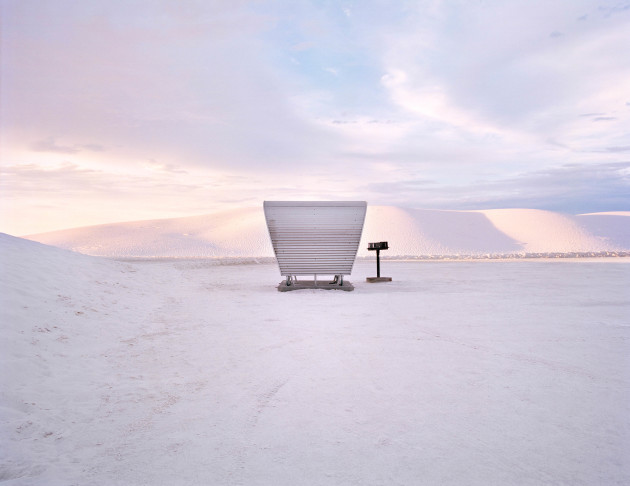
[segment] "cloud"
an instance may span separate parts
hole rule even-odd
[[[6,197],[26,197],[46,194],[50,195],[57,194],[62,197],[70,193],[74,194],[81,193],[92,196],[108,197],[114,194],[125,194],[130,195],[170,184],[175,189],[183,191],[202,188],[202,185],[186,184],[181,184],[171,179],[157,179],[153,177],[144,177],[128,173],[110,172],[85,168],[72,163],[63,163],[52,167],[43,167],[37,164],[25,164],[12,166],[0,167],[3,182],[1,187]]]
[[[615,147],[606,147],[606,151],[615,153],[624,152],[630,152],[630,146],[617,146]]]
[[[497,208],[530,208],[557,211],[573,214],[588,212],[619,210],[619,208],[630,208],[630,161],[598,165],[568,164],[560,167],[524,173],[495,180],[481,180],[474,184],[467,184],[455,186],[444,185],[428,180],[402,181],[370,184],[365,189],[373,194],[372,203],[405,205],[410,207],[425,208],[466,210]]]
[[[30,146],[31,150],[35,152],[44,152],[64,154],[76,154],[83,151],[100,152],[106,151],[104,147],[98,144],[90,143],[83,144],[63,145],[57,142],[54,137],[47,137],[49,138],[33,142]]]
[[[445,2],[429,8],[420,4],[408,28],[401,27],[399,35],[391,39],[385,60],[389,73],[382,79],[393,100],[401,109],[438,119],[461,130],[473,132],[492,131],[520,139],[536,137],[563,139],[569,144],[575,136],[574,114],[588,110],[612,113],[625,103],[627,91],[621,88],[630,75],[630,67],[618,46],[630,41],[627,25],[623,18],[604,18],[600,13],[591,24],[578,23],[574,20],[586,6],[591,12],[594,7],[586,2],[560,2],[553,3],[495,2],[485,7],[475,4],[453,6]],[[627,111],[611,129],[607,138],[617,136],[630,121]],[[549,39],[548,31],[564,33]],[[545,17],[538,16],[539,8],[545,10]]]
[[[512,206],[545,209],[573,213],[608,211],[621,207],[626,208],[630,207],[630,161],[604,164],[590,165],[572,164],[521,175],[507,180],[501,181],[499,185],[511,191],[511,195],[502,196],[502,207]],[[491,184],[498,190],[497,184]]]
[[[604,17],[608,17],[619,14],[626,13],[630,11],[630,3],[619,3],[613,6],[602,5],[597,8],[604,16]]]
[[[315,43],[311,41],[303,41],[291,46],[291,50],[298,51],[303,51],[311,49],[317,46],[316,45]]]
[[[175,174],[188,174],[189,172],[174,164],[169,164],[161,163],[157,161],[153,160],[149,160],[147,163],[148,168],[152,170],[170,173]]]
[[[272,53],[258,37],[268,27],[265,15],[253,13],[245,4],[198,7],[191,3],[180,14],[171,10],[167,4],[127,4],[114,9],[106,2],[93,2],[91,8],[57,9],[48,4],[32,9],[29,0],[11,5],[10,13],[19,23],[6,22],[3,34],[4,52],[10,52],[11,64],[4,63],[2,117],[16,127],[14,141],[38,151],[73,154],[90,149],[89,140],[98,139],[102,145],[112,147],[112,160],[127,160],[141,152],[143,158],[179,157],[191,165],[255,170],[264,159],[274,161],[266,170],[281,170],[282,165],[307,163],[322,154],[318,148],[334,143],[317,125],[303,119],[287,95],[291,90],[285,80],[270,68]],[[29,139],[53,130],[77,142],[64,144],[53,138],[40,139],[33,144]],[[302,148],[310,143],[311,149],[306,153]]]

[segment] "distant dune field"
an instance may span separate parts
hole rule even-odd
[[[390,248],[386,254],[390,257],[491,256],[561,253],[598,254],[630,251],[630,212],[596,213],[575,216],[533,209],[505,209],[470,211],[454,211],[411,209],[387,206],[369,206],[359,256],[368,256],[367,241],[388,241]],[[217,258],[274,257],[261,207],[249,207],[200,216],[118,223],[70,229],[26,236],[28,239],[90,255],[123,258],[177,257],[182,258],[207,257]]]

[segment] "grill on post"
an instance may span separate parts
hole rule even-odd
[[[380,242],[368,243],[368,251],[376,251],[377,263],[377,277],[370,277],[366,278],[366,281],[371,283],[378,282],[392,281],[392,277],[380,277],[380,251],[389,249],[388,242]]]

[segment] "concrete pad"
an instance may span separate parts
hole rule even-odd
[[[330,284],[325,280],[319,280],[316,282],[313,280],[300,280],[296,282],[295,281],[289,286],[286,285],[286,280],[282,281],[278,286],[278,291],[283,292],[305,289],[326,290],[354,291],[354,287],[351,282],[344,279],[343,285],[341,286],[337,284]]]
[[[383,282],[391,282],[393,278],[389,277],[367,277],[366,280],[366,282],[372,283]]]

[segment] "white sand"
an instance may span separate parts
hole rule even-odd
[[[373,262],[359,262],[352,277],[355,292],[300,291],[281,294],[274,289],[281,276],[273,264],[220,266],[205,260],[123,263],[80,255],[0,234],[0,369],[3,377],[0,398],[0,478],[6,485],[258,485],[443,484],[448,485],[533,484],[610,485],[630,484],[630,266],[627,259],[560,262],[385,262],[382,273],[394,277],[392,284],[366,284],[364,278],[374,273]]]

